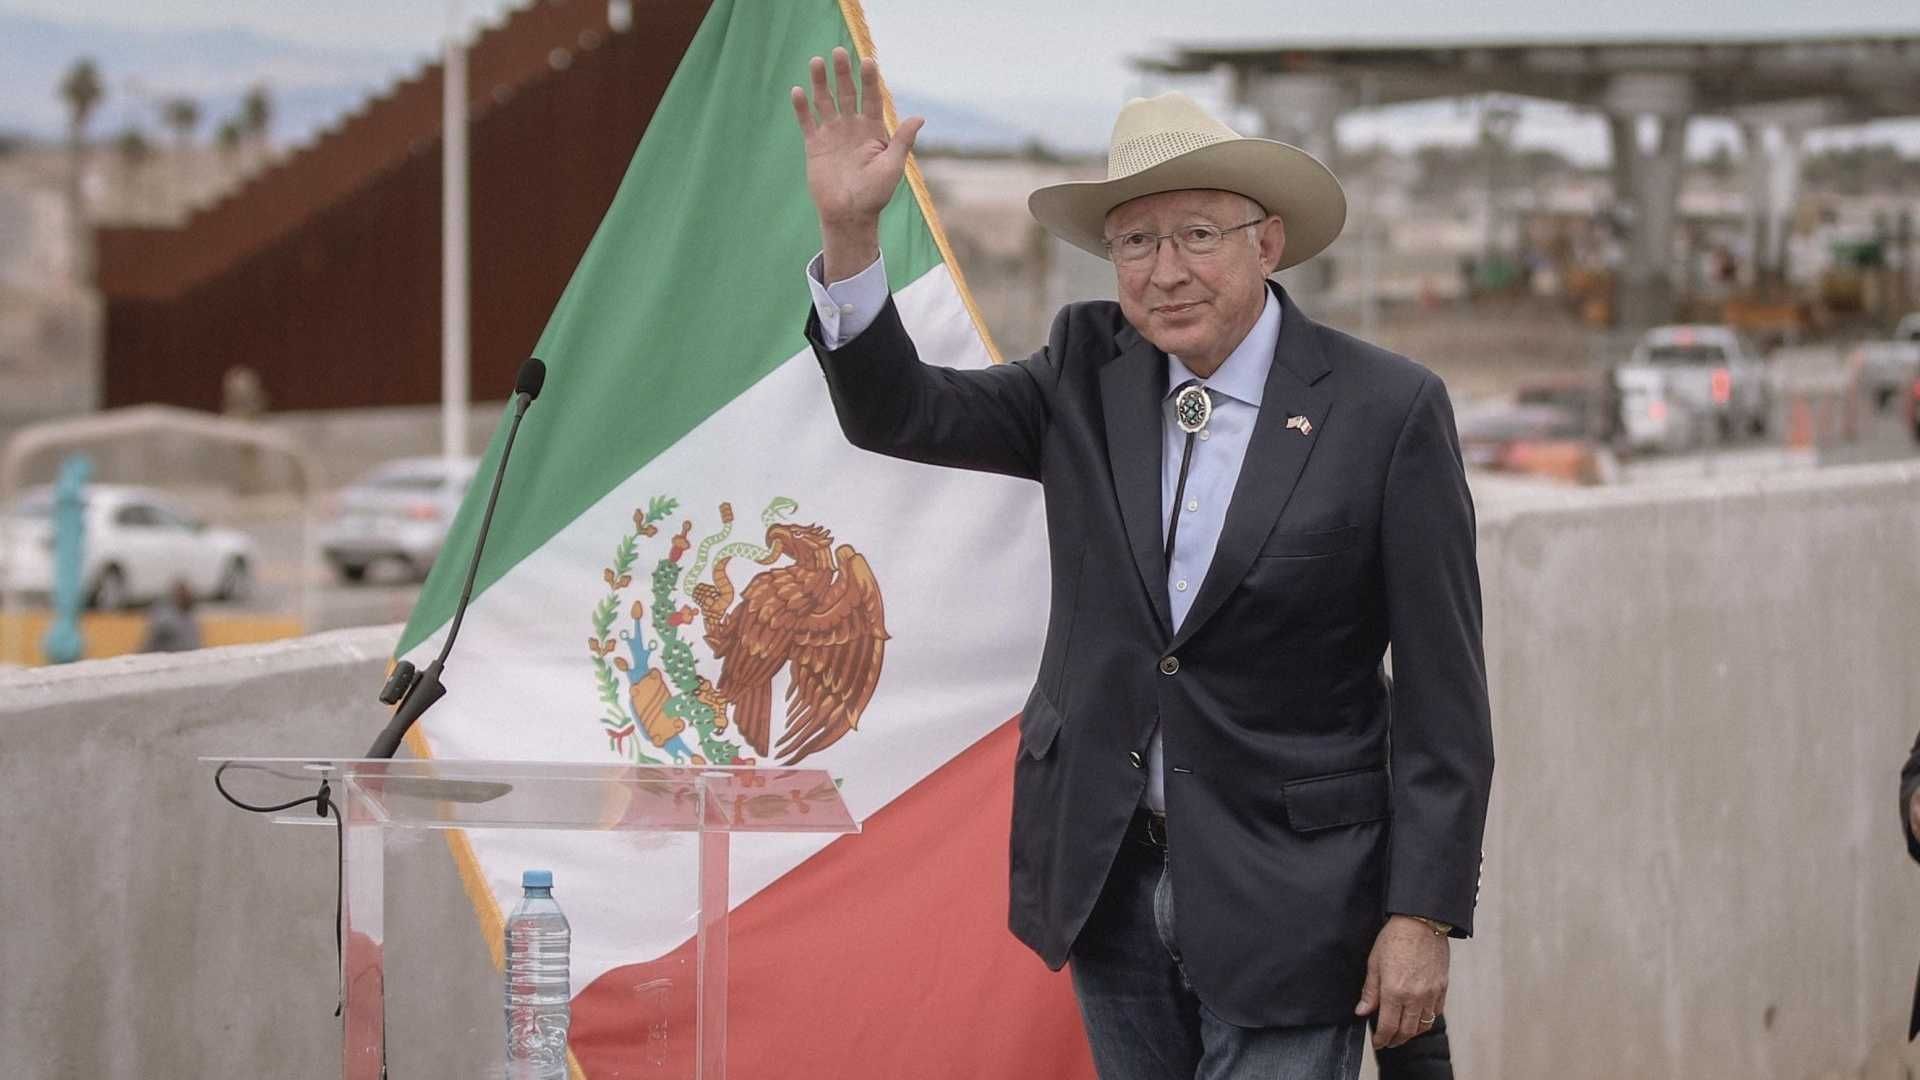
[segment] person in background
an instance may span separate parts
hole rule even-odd
[[[144,653],[191,651],[202,647],[201,629],[194,614],[195,596],[186,581],[176,581],[167,593],[155,602],[149,611],[144,635],[139,651]]]

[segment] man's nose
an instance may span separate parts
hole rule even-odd
[[[1160,239],[1153,258],[1151,277],[1151,283],[1162,290],[1183,283],[1190,275],[1185,255],[1171,237]]]

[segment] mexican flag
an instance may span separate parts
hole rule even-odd
[[[801,328],[810,303],[803,269],[820,245],[787,90],[836,45],[873,55],[855,0],[713,0],[657,108],[615,198],[533,352],[549,365],[545,388],[521,428],[467,619],[448,667],[449,694],[409,737],[418,756],[615,763],[789,763],[830,772],[863,832],[733,842],[729,1059],[735,1075],[823,1077],[1091,1076],[1070,990],[1005,930],[1014,719],[1036,669],[1048,593],[1038,489],[1009,480],[906,464],[857,451],[845,444]],[[693,838],[635,840],[635,833],[450,833],[483,933],[496,949],[524,867],[550,867],[572,928],[573,1054],[586,1077],[649,1075],[690,1036],[692,1000],[685,982],[653,977],[686,957],[694,929],[648,917],[686,904],[690,884],[662,867],[692,868]],[[882,244],[897,305],[926,360],[960,367],[997,363],[915,167],[883,218]],[[444,640],[505,428],[501,427],[400,642],[399,655],[424,666]],[[808,633],[780,632],[779,618],[805,620]]]

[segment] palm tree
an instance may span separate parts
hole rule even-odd
[[[243,97],[237,122],[246,147],[247,167],[249,171],[258,171],[267,162],[270,130],[273,114],[273,104],[265,83],[254,83]]]
[[[136,171],[151,158],[153,151],[152,144],[139,128],[130,126],[122,131],[115,139],[115,148],[123,165],[131,172]]]
[[[77,143],[83,137],[85,127],[104,95],[104,90],[97,67],[91,59],[81,58],[71,67],[60,83],[58,93],[70,109],[70,139]]]
[[[84,281],[90,276],[90,246],[84,221],[82,179],[86,162],[85,128],[105,94],[97,66],[90,58],[82,58],[74,63],[59,84],[58,93],[69,108],[67,202],[77,277]]]
[[[131,205],[144,208],[146,204],[142,181],[145,166],[152,157],[153,147],[143,132],[136,127],[128,127],[115,139],[115,147],[124,172],[123,185],[126,199]]]
[[[192,98],[182,96],[169,99],[162,104],[163,119],[167,127],[173,130],[177,141],[183,149],[190,144],[192,136],[199,124],[201,113],[199,104]]]
[[[189,200],[191,166],[189,158],[192,137],[199,124],[201,116],[200,104],[190,97],[180,96],[167,99],[161,106],[163,124],[174,132],[176,143],[176,200],[184,211]]]
[[[230,173],[234,171],[238,161],[239,152],[243,143],[243,122],[239,117],[224,120],[216,130],[215,142]]]

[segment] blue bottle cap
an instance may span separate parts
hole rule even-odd
[[[522,880],[523,888],[551,888],[553,883],[552,871],[544,869],[530,869],[524,871]]]

